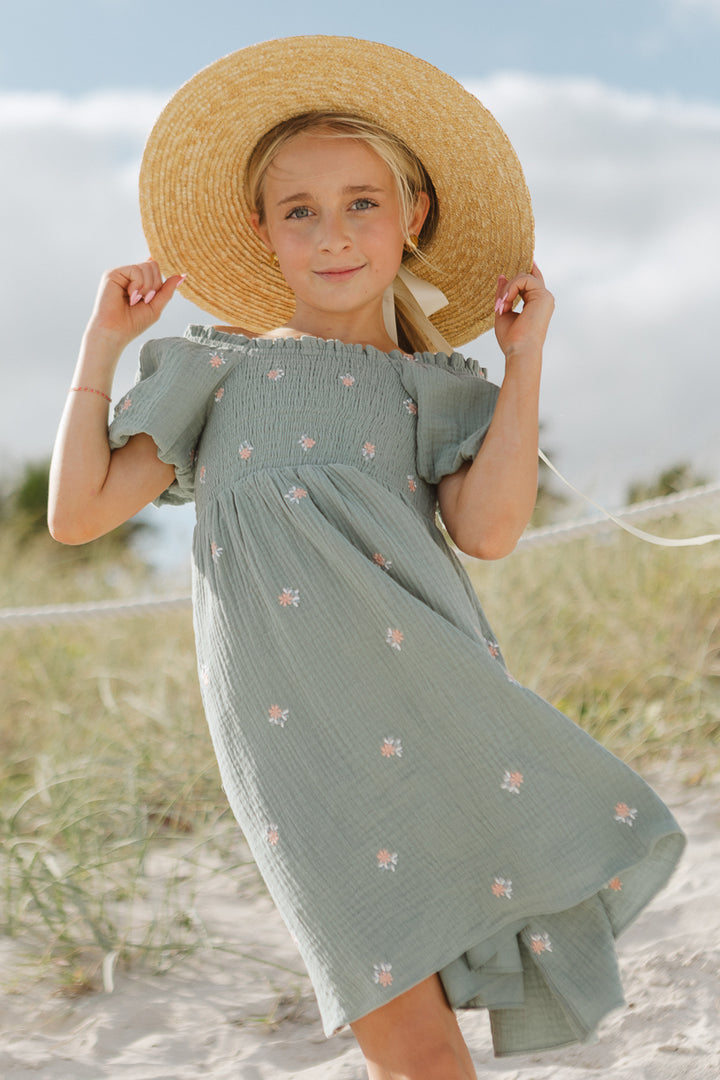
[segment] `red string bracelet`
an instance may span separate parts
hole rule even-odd
[[[82,391],[91,392],[99,395],[109,402],[112,401],[111,397],[102,391],[91,387],[83,386],[72,386],[69,391]]]

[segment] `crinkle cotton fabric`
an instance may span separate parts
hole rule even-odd
[[[668,809],[645,782],[566,717],[512,677],[465,572],[435,524],[436,482],[476,455],[490,422],[498,392],[473,362],[459,355],[405,354],[311,338],[262,340],[191,326],[184,337],[150,342],[142,349],[139,381],[120,402],[109,434],[114,448],[139,431],[153,436],[161,459],[174,465],[177,479],[157,501],[171,504],[195,498],[194,613],[200,684],[224,788],[269,889],[298,945],[314,986],[327,1035],[438,972],[452,1006],[488,1009],[497,1056],[560,1046],[590,1037],[603,1015],[623,1002],[613,940],[665,883],[681,854],[685,839]]]

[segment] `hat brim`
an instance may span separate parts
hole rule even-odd
[[[405,265],[446,293],[449,303],[431,321],[455,348],[473,339],[493,325],[497,277],[531,270],[535,230],[530,199],[521,166],[507,136],[489,111],[454,79],[423,60],[386,45],[347,37],[311,36],[273,40],[238,50],[203,69],[178,90],[157,120],[146,145],[140,175],[140,203],[143,226],[150,251],[164,274],[187,273],[182,294],[215,317],[259,334],[284,323],[294,311],[293,295],[279,272],[269,265],[267,252],[249,225],[252,209],[244,199],[243,180],[249,157],[260,138],[279,122],[310,111],[339,111],[370,119],[401,139],[419,157],[433,182],[438,202],[438,224],[434,237],[423,251],[427,262],[411,258]]]

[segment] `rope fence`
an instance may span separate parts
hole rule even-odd
[[[10,608],[0,609],[0,628],[54,625],[108,618],[116,618],[191,609],[191,596],[187,593],[181,595],[140,598],[133,600],[110,600],[50,606]],[[624,520],[642,521],[657,520],[720,497],[720,484],[712,484],[636,504],[614,512],[614,517]],[[518,546],[526,547],[562,543],[597,533],[612,531],[617,527],[611,519],[599,515],[595,517],[529,530],[521,537]]]

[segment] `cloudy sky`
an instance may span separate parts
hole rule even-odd
[[[136,198],[136,178],[144,140],[166,98],[196,70],[229,51],[266,38],[302,33],[352,34],[406,48],[450,72],[485,103],[509,133],[525,169],[537,218],[537,257],[558,304],[548,345],[542,411],[547,441],[560,468],[594,496],[619,506],[630,479],[652,476],[664,467],[685,459],[713,479],[720,479],[720,354],[716,332],[720,235],[720,0],[606,0],[602,4],[563,0],[518,0],[505,6],[478,0],[445,0],[441,3],[371,0],[352,6],[329,0],[276,0],[266,5],[230,0],[140,2],[136,0],[27,0],[3,5],[0,47],[0,217],[3,247],[0,298],[5,335],[0,431],[4,471],[49,452],[77,347],[102,269],[145,256]],[[176,301],[152,335],[179,333],[189,321],[209,320],[185,301]],[[491,334],[467,347],[500,380],[503,368]],[[118,374],[118,395],[133,377],[135,351],[131,349]]]

